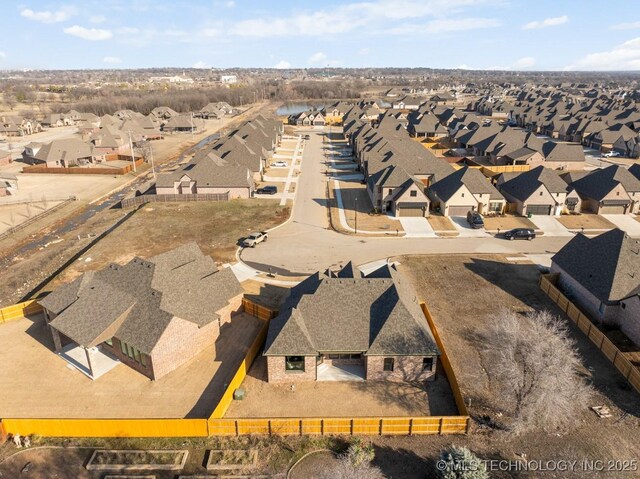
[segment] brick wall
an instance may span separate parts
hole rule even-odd
[[[217,320],[200,328],[193,323],[179,318],[174,317],[169,324],[151,353],[154,379],[158,380],[162,377],[188,361],[208,347],[214,344],[220,333],[220,326]]]
[[[315,381],[317,377],[316,372],[316,356],[305,356],[305,371],[285,371],[285,356],[267,356],[267,374],[269,383],[291,383],[307,381]]]
[[[621,329],[636,345],[640,345],[640,298],[638,295],[620,302],[626,306],[624,308],[620,307],[619,311],[618,320]]]
[[[394,356],[394,371],[384,371],[384,359],[391,356],[366,356],[366,379],[377,381],[394,381],[398,382],[409,381],[422,381],[435,379],[437,357],[433,356],[433,366],[431,371],[423,371],[423,360],[424,356]]]
[[[152,360],[147,354],[145,360],[146,365],[144,366],[122,352],[121,341],[117,338],[112,338],[113,345],[112,347],[105,343],[104,342],[102,347],[104,351],[108,352],[114,356],[124,364],[133,369],[139,372],[152,380],[154,379],[154,374]]]

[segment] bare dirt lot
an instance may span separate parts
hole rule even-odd
[[[233,402],[224,417],[307,417],[406,416],[457,415],[456,407],[448,383],[444,374],[438,374],[435,381],[427,383],[426,389],[406,383],[397,383],[385,381],[327,381],[297,382],[293,391],[290,384],[269,384],[266,380],[266,359],[260,355],[255,361],[242,385],[248,394],[244,400]]]
[[[221,334],[214,347],[207,348],[188,363],[156,381],[152,381],[122,363],[93,382],[55,353],[50,332],[41,315],[3,324],[0,328],[0,363],[12,366],[0,368],[0,390],[2,394],[0,417],[72,418],[158,418],[207,417],[217,405],[226,385],[231,379],[263,324],[260,320],[241,312],[221,328]]]
[[[251,199],[226,202],[158,203],[151,203],[144,206],[110,235],[100,241],[64,272],[51,286],[71,280],[82,272],[99,269],[112,262],[124,263],[136,256],[147,258],[191,241],[196,242],[205,253],[213,257],[219,263],[233,262],[238,241],[252,231],[262,231],[283,222],[288,217],[288,208],[278,206],[277,201]]]
[[[471,414],[476,419],[485,415],[500,422],[500,393],[492,388],[492,365],[485,361],[477,331],[486,326],[489,316],[503,308],[519,311],[547,309],[560,314],[553,303],[538,289],[537,282],[539,272],[535,265],[509,263],[500,255],[455,256],[414,256],[400,258],[402,270],[410,274],[420,297],[427,302],[446,347]],[[600,419],[589,409],[582,411],[574,429],[567,431],[537,431],[518,436],[475,424],[469,436],[461,437],[376,439],[375,443],[380,449],[380,460],[395,477],[411,477],[432,470],[439,448],[448,443],[466,445],[484,458],[519,460],[517,454],[526,453],[528,459],[566,460],[586,458],[608,460],[640,460],[636,439],[640,422],[640,400],[610,363],[567,318],[567,323],[583,359],[584,375],[594,388],[591,405],[607,405],[613,413],[613,418]],[[495,471],[491,478],[532,477],[585,477],[582,471],[578,473],[551,471],[544,474],[522,472],[515,474]],[[634,473],[602,473],[596,477],[639,477]],[[399,451],[405,460],[390,464]],[[455,300],[450,294],[455,290]]]
[[[427,219],[434,231],[438,232],[442,232],[453,233],[457,234],[457,230],[449,218],[444,216],[434,215],[430,215]]]

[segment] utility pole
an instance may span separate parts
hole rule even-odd
[[[193,114],[193,112],[192,111],[190,115],[191,127],[191,134],[193,137],[194,131]]]
[[[131,155],[133,166],[133,171],[137,173],[137,169],[135,161],[135,155],[133,147],[131,130],[128,131],[129,137],[129,142]]]
[[[355,234],[357,234],[357,221],[358,217],[357,200],[357,195],[355,198]]]
[[[156,174],[154,166],[154,162],[152,145],[147,141],[148,147],[149,145],[150,159],[152,168],[152,172],[154,180],[156,179]]]

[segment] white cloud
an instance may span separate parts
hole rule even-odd
[[[192,65],[192,68],[202,69],[206,69],[211,67],[206,63],[207,62],[202,61],[198,61]]]
[[[326,64],[327,59],[327,55],[322,52],[318,52],[314,54],[308,59],[308,63],[312,65],[325,64]]]
[[[468,70],[471,68],[466,64],[462,64],[455,67],[453,68],[456,69],[464,70]]]
[[[221,35],[221,30],[217,28],[205,28],[199,31],[199,33],[204,37],[217,37]]]
[[[638,22],[619,23],[621,24],[613,25],[610,29],[617,30],[625,30],[640,29],[640,21],[636,21]]]
[[[611,50],[589,54],[578,60],[572,65],[565,67],[565,70],[612,70],[616,71],[629,70],[640,70],[640,36],[615,46]]]
[[[106,21],[106,17],[102,15],[94,15],[88,18],[91,23],[98,24],[102,23]]]
[[[498,66],[491,66],[484,68],[470,68],[476,70],[496,70],[500,71],[521,70],[525,70],[530,68],[534,66],[536,62],[535,58],[531,57],[523,57],[508,65]]]
[[[230,0],[226,2],[225,5],[227,8],[231,8],[235,7],[235,1],[231,0]]]
[[[360,55],[366,55],[370,54],[371,50],[370,48],[366,47],[362,48],[358,51],[359,56]]]
[[[280,69],[287,69],[291,68],[291,64],[287,61],[285,60],[281,60],[276,65],[275,64],[273,68]]]
[[[103,58],[103,62],[105,63],[112,64],[118,64],[122,62],[122,61],[119,57],[113,56],[106,56]]]
[[[78,25],[74,25],[74,26],[66,28],[62,31],[70,35],[76,36],[83,39],[91,41],[97,41],[106,40],[111,38],[114,36],[110,30],[90,28],[86,28]]]
[[[435,34],[489,28],[494,28],[501,25],[500,20],[489,18],[460,18],[456,19],[442,19],[430,21],[425,24],[406,24],[395,27],[385,31],[385,33],[397,35],[406,35]]]
[[[2,51],[0,51],[0,59],[2,59],[6,58],[6,54]]]
[[[240,21],[231,27],[230,33],[240,36],[271,37],[286,36],[322,36],[356,31],[375,32],[379,33],[387,31],[390,25],[397,21],[429,17],[436,19],[440,22],[450,23],[448,27],[443,27],[440,31],[452,31],[460,29],[451,27],[456,20],[445,20],[445,15],[458,15],[466,7],[481,5],[499,4],[502,0],[374,0],[340,5],[336,7],[300,12],[289,16],[270,18],[257,18]],[[438,28],[435,21],[431,27],[435,32]]]
[[[56,11],[35,11],[28,9],[24,9],[20,12],[21,16],[30,20],[36,21],[48,24],[61,22],[66,20],[70,18],[74,12],[70,8],[63,9]]]
[[[526,24],[522,26],[522,29],[527,30],[544,28],[553,26],[557,26],[565,24],[569,21],[569,17],[565,15],[564,16],[548,18],[540,21],[533,21]]]

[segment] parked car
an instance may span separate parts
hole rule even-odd
[[[265,194],[272,195],[277,193],[278,191],[277,186],[269,185],[257,189],[256,192],[258,194]]]
[[[274,161],[276,162],[272,162],[271,165],[273,167],[288,167],[288,163],[284,161]]]
[[[604,157],[608,158],[613,157],[620,157],[621,155],[619,152],[615,151],[612,151],[605,153],[601,156]]]
[[[253,248],[258,244],[264,241],[267,241],[268,235],[266,232],[253,232],[248,237],[243,240],[242,245],[244,247],[249,247]]]
[[[515,228],[504,233],[504,238],[509,240],[522,239],[531,240],[535,238],[536,234],[533,229],[523,228]]]
[[[478,212],[474,211],[469,211],[467,214],[467,221],[473,229],[479,229],[484,227],[484,223],[483,218]]]

